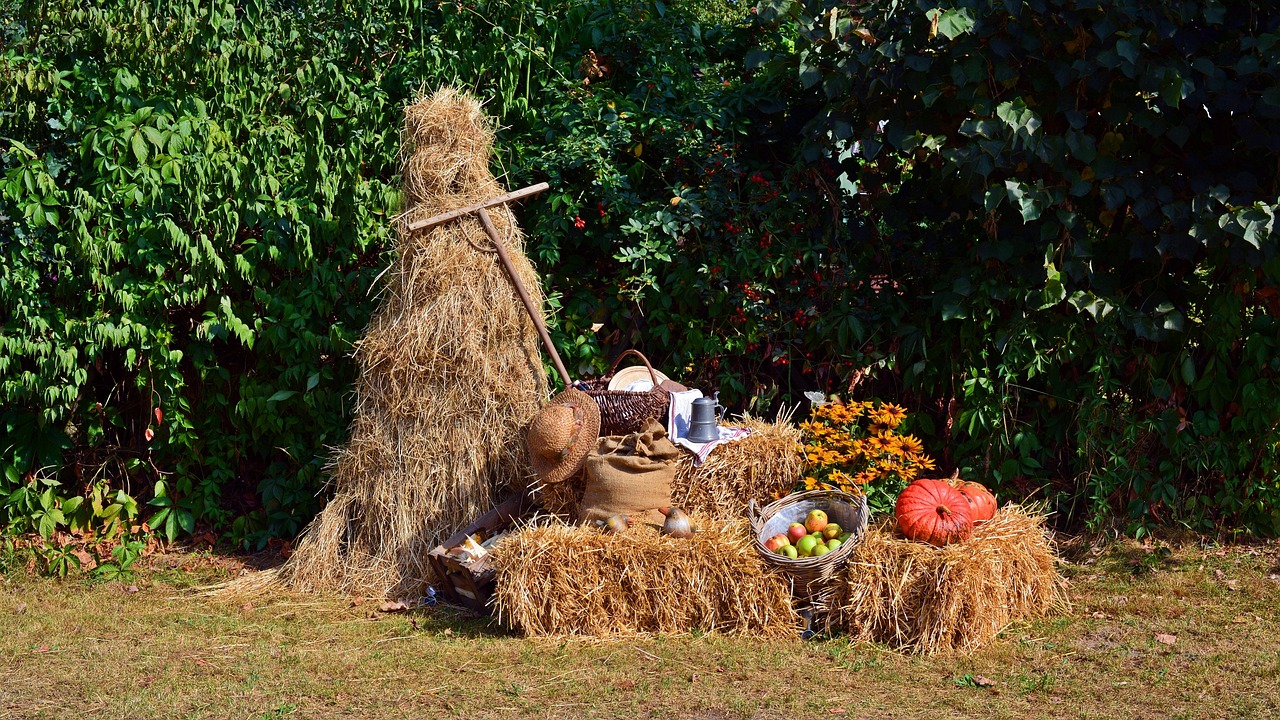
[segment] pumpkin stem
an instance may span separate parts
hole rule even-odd
[[[947,516],[952,514],[950,510],[947,506],[939,504],[936,510],[939,515]]]

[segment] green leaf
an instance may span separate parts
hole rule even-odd
[[[131,146],[133,153],[140,164],[146,164],[148,157],[148,148],[142,134],[135,132],[132,137],[131,142]]]
[[[297,391],[289,390],[279,390],[268,398],[267,402],[279,402],[290,398],[298,394]]]
[[[798,76],[803,87],[807,89],[816,85],[821,81],[822,77],[821,71],[815,66],[801,61]]]
[[[1181,375],[1185,384],[1190,385],[1194,383],[1196,378],[1196,369],[1194,361],[1190,356],[1186,356],[1181,365]]]
[[[306,391],[309,392],[315,388],[319,383],[320,378],[320,374],[318,372],[310,375],[308,378],[306,385]]]
[[[146,137],[159,151],[163,152],[165,143],[164,138],[164,134],[159,130],[150,126],[145,126],[142,130]]]
[[[941,12],[937,19],[937,33],[945,37],[949,40],[953,40],[957,37],[973,29],[975,22],[968,9],[949,9]]]
[[[56,529],[57,523],[49,513],[46,513],[41,516],[38,526],[38,531],[41,536],[46,539],[50,538]]]

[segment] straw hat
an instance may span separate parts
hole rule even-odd
[[[552,484],[564,481],[579,470],[598,439],[600,427],[600,412],[595,400],[583,392],[575,389],[568,389],[556,396],[532,418],[526,437],[531,464],[542,484]]]
[[[643,380],[649,382],[653,382],[647,367],[643,365],[636,365],[627,367],[617,371],[608,384],[607,389],[611,391],[626,391],[631,384]],[[659,383],[670,380],[668,376],[655,368],[653,373]]]

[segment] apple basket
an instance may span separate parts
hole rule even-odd
[[[801,602],[813,605],[820,604],[828,589],[829,581],[847,562],[855,545],[860,541],[867,526],[869,512],[865,497],[838,490],[814,490],[789,495],[760,509],[753,499],[748,506],[748,515],[755,548],[765,562],[786,572],[791,577],[794,597]],[[816,509],[824,511],[830,520],[852,535],[849,540],[833,551],[819,557],[791,558],[770,551],[765,545],[766,540],[776,535],[785,534],[792,523],[803,523],[809,512]]]

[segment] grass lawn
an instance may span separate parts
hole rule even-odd
[[[0,577],[0,718],[486,718],[490,717],[833,718],[1280,718],[1280,544],[1219,548],[1182,546],[1165,555],[1126,542],[1085,553],[1066,569],[1075,606],[1067,616],[1010,628],[992,646],[970,656],[907,657],[878,646],[852,646],[838,639],[768,643],[725,637],[667,638],[622,643],[530,641],[443,607],[393,614],[378,613],[376,602],[277,596],[244,604],[190,597],[183,589],[235,572],[235,562],[192,554],[154,556],[131,587],[118,582],[90,584],[79,574],[62,581],[37,578],[18,568]]]

